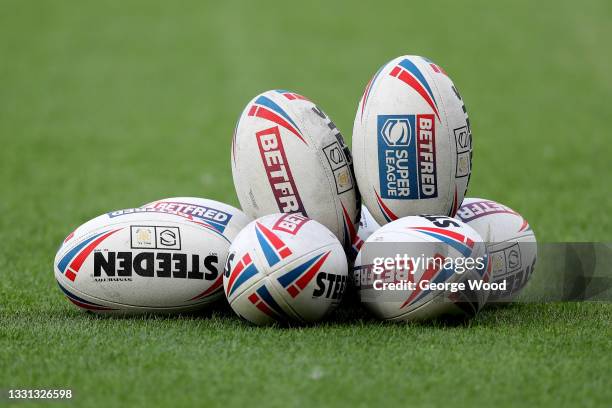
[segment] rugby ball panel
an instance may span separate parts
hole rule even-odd
[[[62,291],[72,303],[83,309],[104,313],[181,312],[200,308],[222,297],[222,270],[230,243],[223,235],[179,215],[140,209],[125,209],[99,216],[77,229],[77,233],[61,246],[55,258],[54,265],[55,276]]]
[[[342,136],[333,122],[320,108],[303,96],[285,90],[274,90],[258,95],[249,103],[239,119],[232,142],[232,172],[238,198],[245,213],[254,218],[273,213],[290,213],[299,212],[329,228],[347,249],[356,238],[357,225],[359,218],[358,194],[352,164],[352,158]]]
[[[360,219],[356,237],[351,247],[351,251],[349,253],[349,261],[353,262],[364,243],[371,234],[377,230],[380,226],[375,220],[372,216],[368,209],[363,204],[361,207]]]
[[[382,67],[369,82],[359,103],[353,129],[353,150],[356,177],[364,203],[380,225],[408,215],[427,214],[454,214],[464,197],[471,172],[471,133],[465,107],[456,88],[444,71],[436,64],[423,57],[415,56],[402,56],[391,61]]]
[[[535,235],[530,225],[523,216],[511,208],[495,201],[479,198],[466,198],[457,213],[456,217],[474,228],[485,239],[490,261],[491,282],[498,283],[505,281],[507,289],[503,291],[493,291],[488,299],[489,303],[497,301],[509,301],[516,297],[526,285],[534,270],[537,258],[537,243]]]
[[[530,236],[534,235],[532,228],[526,219],[520,214],[511,208],[500,203],[491,200],[479,198],[465,198],[455,217],[466,223],[476,230],[483,238],[487,242],[502,242],[515,239],[524,236]]]
[[[342,299],[346,288],[348,275],[347,259],[342,247],[337,242],[306,254],[287,265],[271,273],[271,283],[282,297],[287,307],[299,316],[300,321],[310,323],[318,321],[337,307]]]
[[[381,226],[378,224],[369,211],[366,206],[362,206],[358,233],[359,237],[362,241],[366,241],[369,237],[371,235],[378,230]]]
[[[255,285],[247,290],[242,292],[234,298],[230,305],[236,314],[245,320],[259,326],[270,325],[279,322],[293,321],[301,322],[300,316],[294,314],[292,310],[284,303],[281,296],[276,290],[275,285],[270,285],[271,279],[267,277],[263,277],[256,281]]]
[[[178,213],[206,227],[212,228],[222,234],[231,242],[238,234],[252,219],[245,214],[240,210],[230,205],[213,200],[195,197],[172,197],[154,201],[141,207],[171,213]]]

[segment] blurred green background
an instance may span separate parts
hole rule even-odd
[[[366,83],[379,66],[398,55],[415,54],[430,57],[450,74],[466,102],[474,136],[473,173],[468,195],[490,198],[513,207],[529,220],[540,241],[609,241],[612,224],[611,162],[612,38],[612,1],[484,1],[390,2],[320,1],[299,2],[263,1],[95,1],[0,0],[0,346],[0,386],[74,386],[81,405],[92,405],[106,397],[112,403],[246,404],[251,401],[271,405],[308,405],[316,403],[438,403],[511,405],[515,403],[596,405],[610,401],[610,348],[610,305],[523,306],[482,314],[470,328],[383,326],[358,319],[358,323],[285,332],[247,328],[224,311],[210,319],[114,320],[97,319],[78,314],[61,296],[53,281],[52,264],[55,251],[63,237],[84,221],[112,209],[137,206],[161,197],[192,195],[238,204],[233,188],[229,159],[230,140],[235,121],[246,103],[257,93],[274,88],[291,89],[317,101],[349,140],[357,104]],[[314,397],[303,382],[322,377],[328,382]],[[216,397],[210,385],[214,383],[226,393]],[[472,363],[468,354],[483,351]],[[446,386],[442,392],[437,387],[437,378]],[[414,349],[425,344],[424,355]],[[170,343],[170,352],[158,342]]]

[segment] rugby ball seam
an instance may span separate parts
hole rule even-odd
[[[113,308],[115,305],[118,308],[114,310],[109,310],[112,312],[123,312],[122,307],[127,307],[140,310],[145,312],[150,309],[153,309],[152,312],[158,311],[162,311],[166,309],[180,309],[188,307],[194,307],[217,301],[221,296],[215,296],[212,300],[209,296],[202,298],[206,301],[190,303],[172,306],[150,306],[116,302],[112,301],[88,294],[77,289],[69,283],[60,282],[56,277],[57,282],[66,289],[81,297],[85,300],[89,298],[101,303],[103,307]],[[216,294],[221,295],[220,291],[212,292],[211,295]],[[68,298],[65,294],[64,296]],[[190,302],[190,300],[185,301]]]
[[[447,114],[447,107],[444,99],[440,91],[437,81],[434,80],[430,71],[430,66],[428,69],[423,71],[427,78],[429,84],[434,86],[436,93],[444,114],[439,116],[439,119],[444,116],[445,124],[440,120],[440,124],[442,125],[447,129],[447,133],[449,146],[455,146],[454,135],[450,135],[452,130],[449,123],[449,118]],[[457,156],[456,147],[453,147],[454,153],[451,156],[451,165],[448,170],[449,179],[454,181],[448,185],[448,192],[447,192],[450,204],[450,208],[448,209],[447,214],[452,217],[453,201],[454,192],[457,190],[457,178],[455,174],[453,177],[454,170],[457,164]],[[460,203],[456,203],[457,209],[460,207]],[[436,132],[436,137],[440,133]],[[449,78],[449,81],[453,82]]]
[[[321,147],[315,143],[308,133],[304,136],[308,138],[308,145],[317,158],[320,165],[327,179],[327,188],[332,198],[332,202],[336,216],[336,220],[338,227],[342,227],[343,215],[342,210],[338,206],[338,202],[341,202],[341,195],[351,190],[349,190],[339,194],[336,194],[335,185],[335,180],[330,166],[325,157]],[[302,115],[297,115],[293,106],[289,105],[293,120],[299,122],[303,129],[306,128]],[[350,237],[344,237],[344,241],[350,241]],[[326,132],[330,130],[325,124],[324,124]],[[315,108],[319,107],[313,102],[311,102]],[[352,180],[355,185],[357,180]],[[345,161],[349,161],[347,159],[345,156]],[[353,178],[354,174],[351,175]]]

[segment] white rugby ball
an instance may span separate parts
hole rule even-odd
[[[321,319],[338,305],[346,288],[348,272],[346,256],[338,239],[323,225],[298,213],[292,214],[275,214],[262,217],[249,224],[236,238],[231,246],[224,274],[224,290],[232,309],[241,317],[257,325],[265,325],[275,323],[311,323]]]
[[[237,124],[232,142],[231,157],[233,180],[242,209],[248,215],[255,218],[274,213],[300,213],[323,224],[339,239],[348,253],[357,236],[356,232],[359,219],[359,197],[353,171],[352,158],[341,134],[329,117],[311,101],[297,94],[282,90],[271,90],[258,95],[248,103]]]
[[[472,288],[472,284],[480,285],[486,280],[487,258],[485,246],[479,234],[467,225],[455,219],[444,216],[408,216],[384,225],[370,236],[362,247],[353,267],[353,279],[362,304],[378,318],[393,321],[409,321],[430,319],[446,315],[457,315],[470,317],[476,314],[486,301],[487,291],[482,288]]]
[[[361,216],[359,224],[358,234],[360,239],[364,242],[371,235],[381,227],[376,221],[366,207],[362,205],[361,212]]]
[[[362,246],[368,237],[377,230],[380,226],[372,216],[368,209],[363,204],[361,207],[361,212],[357,234],[357,239],[353,243],[349,256],[349,260],[354,261],[354,260]]]
[[[363,201],[378,223],[382,225],[402,217],[421,214],[440,214],[453,216],[460,205],[466,192],[471,172],[472,140],[469,121],[464,104],[455,86],[444,70],[424,57],[407,55],[396,58],[380,68],[367,85],[359,103],[354,123],[352,148],[356,177]]]
[[[506,282],[506,291],[491,291],[487,303],[498,301],[509,301],[516,297],[525,286],[533,273],[537,257],[537,244],[535,234],[527,221],[518,213],[512,209],[495,201],[479,198],[466,198],[456,214],[456,218],[461,220],[476,230],[486,242],[487,248],[489,254],[491,282]]]
[[[205,226],[216,230],[223,235],[231,242],[236,236],[252,219],[245,214],[240,210],[234,207],[224,203],[209,199],[194,197],[174,197],[157,200],[144,205],[143,207],[166,212],[175,212],[185,216]]]
[[[136,208],[115,211],[102,215],[82,225],[67,237],[57,252],[54,263],[55,276],[61,290],[70,301],[80,308],[99,313],[131,314],[138,313],[175,313],[200,309],[222,297],[222,275],[230,244],[229,238],[216,229],[185,215],[148,208]]]

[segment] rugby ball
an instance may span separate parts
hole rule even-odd
[[[391,321],[409,321],[430,319],[448,315],[453,316],[471,317],[477,313],[486,301],[487,292],[484,286],[487,270],[487,258],[485,246],[479,234],[473,229],[460,221],[444,216],[409,216],[386,224],[371,235],[361,248],[353,269],[353,279],[362,304],[378,318]]]
[[[467,189],[471,172],[472,140],[469,121],[464,104],[458,91],[444,70],[425,57],[408,55],[393,59],[378,70],[367,85],[359,103],[354,123],[352,148],[356,177],[363,201],[378,223],[382,225],[402,217],[421,214],[436,214],[453,216],[460,205]]]
[[[357,239],[353,243],[351,252],[349,258],[350,262],[354,260],[366,239],[381,226],[374,220],[367,207],[361,205],[361,212],[357,234]]]
[[[176,212],[172,213],[152,208],[134,208],[115,211],[100,216],[82,225],[67,237],[57,252],[54,263],[55,277],[61,290],[70,301],[81,309],[99,313],[123,314],[146,313],[175,313],[201,309],[223,296],[222,289],[222,275],[231,240],[216,228],[201,221]]]
[[[175,212],[203,225],[214,229],[225,236],[231,242],[236,236],[252,219],[245,214],[240,210],[234,207],[224,203],[209,199],[194,197],[172,197],[158,200],[144,205],[143,208],[147,208],[171,213]]]
[[[321,224],[298,213],[292,214],[274,214],[262,217],[254,221],[241,231],[232,244],[225,269],[223,283],[226,296],[231,307],[239,316],[256,325],[266,325],[274,323],[288,324],[295,323],[299,324],[310,323],[320,320],[340,303],[347,284],[348,270],[346,256],[342,246],[334,234]]]
[[[495,201],[479,198],[466,198],[456,214],[456,218],[468,224],[482,236],[486,243],[490,261],[490,276],[491,282],[505,282],[506,291],[491,291],[488,299],[489,303],[499,301],[503,302],[513,300],[526,285],[534,270],[537,257],[537,244],[534,232],[527,221],[519,213],[508,207]]]
[[[231,157],[232,171],[235,188],[243,211],[248,215],[255,218],[274,213],[300,213],[324,225],[339,239],[348,253],[356,237],[360,206],[359,195],[354,177],[352,158],[340,132],[332,121],[323,111],[307,98],[292,92],[281,90],[271,90],[258,95],[247,104],[236,126],[232,142]]]
[[[373,217],[369,211],[366,207],[362,205],[358,233],[359,238],[363,241],[367,240],[372,234],[380,228],[380,226]]]

